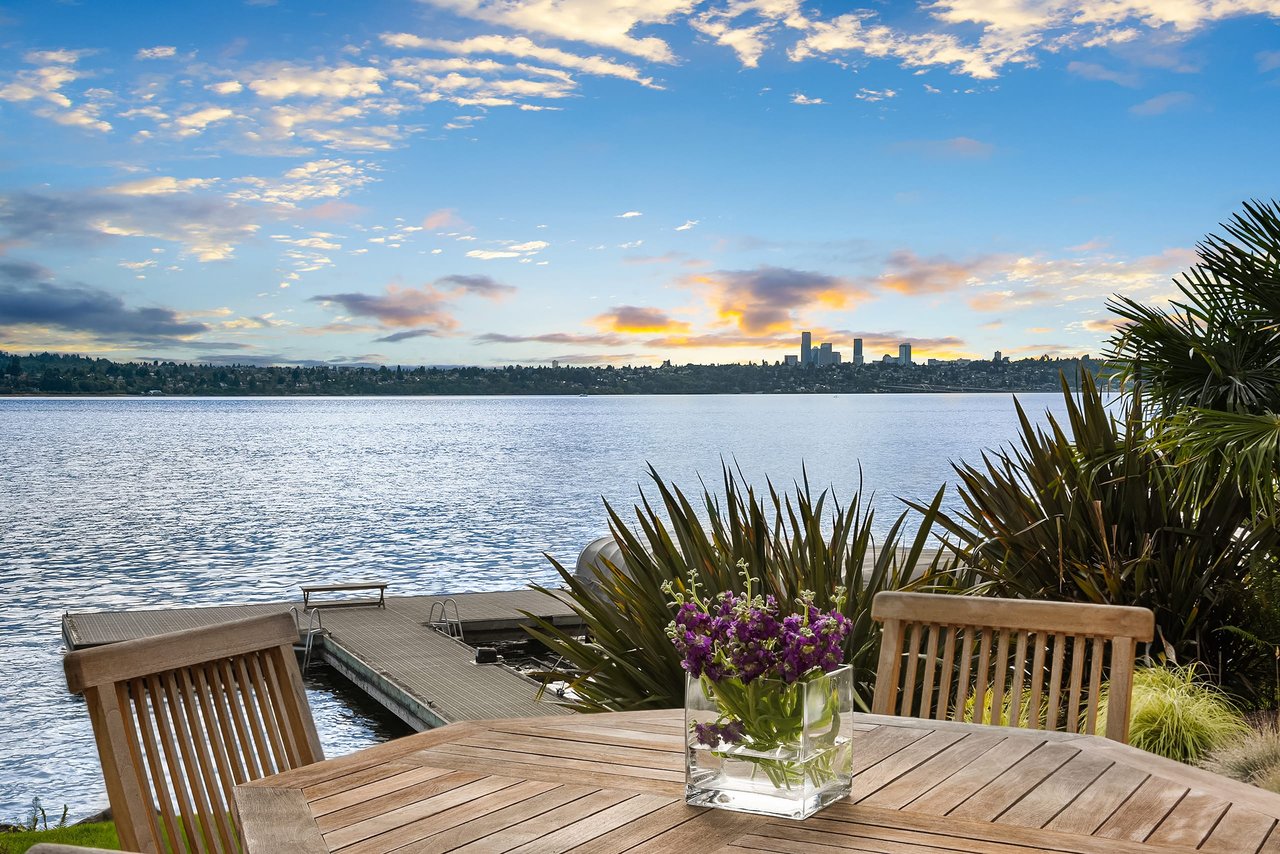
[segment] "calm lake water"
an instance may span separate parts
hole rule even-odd
[[[543,551],[572,566],[581,547],[607,530],[601,499],[630,508],[646,481],[646,463],[691,492],[700,473],[714,487],[722,459],[735,460],[752,481],[789,485],[807,465],[810,481],[848,497],[862,477],[886,520],[902,508],[893,496],[927,499],[952,475],[950,460],[977,460],[982,449],[1014,440],[1018,428],[1010,394],[952,395],[248,399],[0,399],[0,821],[18,819],[37,795],[53,815],[68,803],[74,820],[107,805],[84,703],[67,694],[61,671],[60,615],[67,610],[208,605],[293,598],[302,580],[382,577],[393,595],[509,589],[556,580]],[[309,690],[327,756],[340,755],[402,731],[335,680],[316,677]],[[1063,411],[1059,395],[1020,395],[1031,415]]]

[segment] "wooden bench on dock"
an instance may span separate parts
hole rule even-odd
[[[380,608],[385,608],[385,592],[388,582],[348,582],[350,583],[301,585],[303,596],[303,606],[304,610],[309,607],[336,607],[362,605],[375,605]],[[311,594],[332,592],[361,591],[366,590],[378,590],[378,599],[350,599],[320,602],[314,605],[310,603]]]

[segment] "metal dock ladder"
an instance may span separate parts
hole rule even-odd
[[[463,641],[463,627],[456,601],[452,598],[447,598],[432,602],[427,623],[428,626],[452,638]],[[449,606],[452,606],[452,616],[449,615]]]
[[[292,615],[303,645],[303,657],[302,668],[305,670],[309,664],[313,649],[315,636],[324,634],[321,616],[319,608],[305,609],[294,606],[289,608]],[[305,614],[307,621],[305,629],[302,624],[302,619]]]

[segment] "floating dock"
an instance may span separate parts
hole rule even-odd
[[[521,626],[530,622],[522,610],[571,628],[581,624],[569,605],[534,590],[420,596],[386,597],[384,609],[366,604],[345,606],[335,600],[300,617],[300,643],[305,643],[309,616],[318,609],[320,629],[314,636],[312,652],[416,730],[424,730],[457,721],[572,714],[557,703],[537,699],[538,683],[503,664],[475,664],[475,649],[463,640],[521,637]],[[67,648],[73,650],[272,613],[302,611],[301,601],[226,606],[66,613],[61,625]]]

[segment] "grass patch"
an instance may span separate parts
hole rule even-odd
[[[120,848],[114,823],[104,822],[51,828],[47,830],[29,830],[7,833],[0,833],[0,854],[21,854],[37,843],[56,843],[116,850]]]

